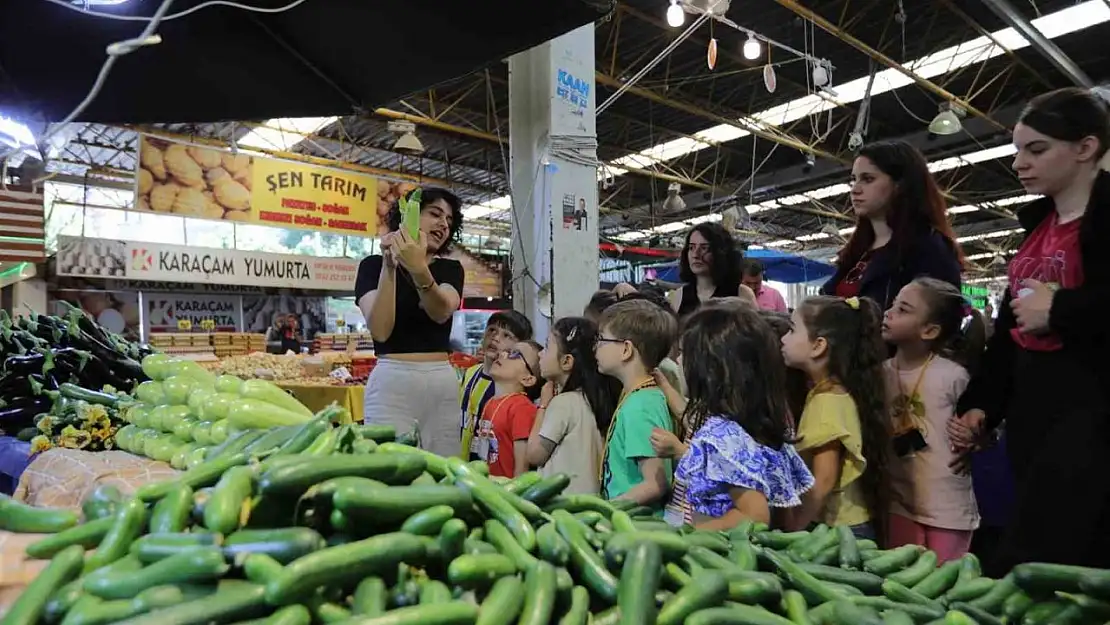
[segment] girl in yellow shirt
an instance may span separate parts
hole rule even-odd
[[[787,365],[805,372],[812,385],[798,423],[796,448],[807,462],[815,479],[815,486],[803,495],[801,506],[791,509],[786,516],[786,525],[791,529],[802,529],[817,522],[833,525],[849,525],[858,537],[873,538],[885,536],[885,523],[889,500],[887,480],[887,458],[890,441],[882,366],[888,353],[881,337],[882,314],[877,304],[868,299],[819,296],[807,299],[791,316],[792,329],[782,338],[782,352]]]

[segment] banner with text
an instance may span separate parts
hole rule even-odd
[[[346,258],[330,258],[125,241],[59,236],[56,266],[58,276],[104,277],[137,280],[218,284],[353,292],[358,268],[358,260]]]
[[[181,322],[187,322],[190,327],[202,328],[202,322],[211,322],[211,331],[220,332],[242,332],[242,315],[241,300],[240,296],[197,294],[163,294],[144,296],[146,337],[152,333],[181,332]]]
[[[408,183],[394,183],[353,171],[246,154],[223,149],[178,143],[151,136],[142,136],[136,168],[135,209],[191,217],[242,222],[359,236],[377,236],[391,202],[414,186]]]

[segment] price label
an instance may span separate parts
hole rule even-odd
[[[177,326],[179,330],[186,331],[190,331],[192,328],[192,324],[191,320],[187,319],[179,319],[177,322]]]
[[[338,318],[336,321],[336,326],[340,328],[346,326],[345,319],[342,318]]]
[[[200,325],[202,329],[209,332],[215,329],[216,325],[214,319],[205,319],[200,321]]]

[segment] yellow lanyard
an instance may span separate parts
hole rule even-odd
[[[913,398],[917,396],[924,378],[926,372],[929,366],[935,358],[935,354],[930,354],[926,361],[922,366],[911,392],[907,395],[902,379],[902,370],[898,369],[896,359],[895,362],[895,371],[898,385],[904,399],[902,403],[904,409],[913,422],[916,422],[923,432],[927,432],[927,424],[920,421],[911,409]]]
[[[610,423],[607,432],[598,474],[599,482],[603,479],[605,465],[608,459],[609,447],[615,428],[618,415],[622,406],[626,399],[639,390],[655,387],[656,385],[654,378],[647,378],[639,383],[628,392],[622,396],[614,412]]]

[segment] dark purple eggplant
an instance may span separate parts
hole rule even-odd
[[[20,356],[9,356],[4,360],[3,371],[6,375],[28,376],[34,373],[41,373],[44,365],[47,361],[47,355],[41,351]]]
[[[52,405],[52,400],[48,397],[27,397],[11,400],[0,410],[0,427],[10,432],[32,425],[36,416],[49,411]]]

